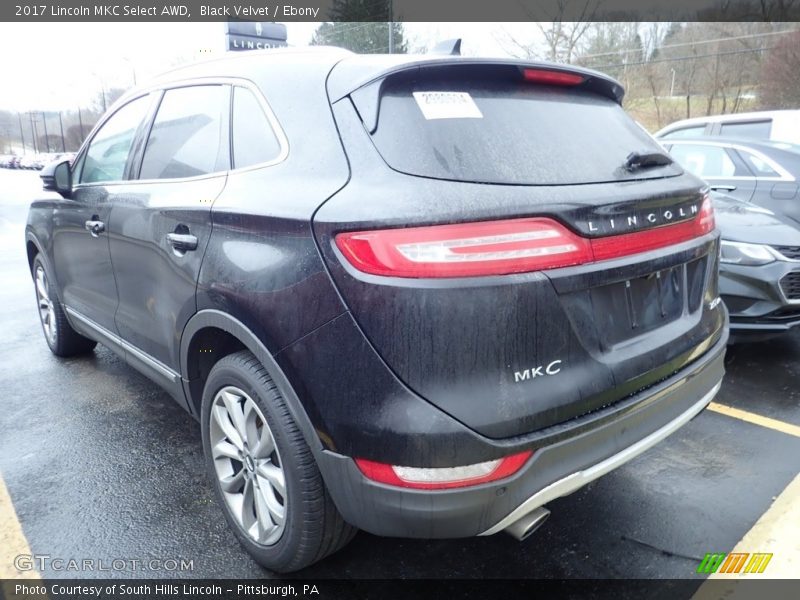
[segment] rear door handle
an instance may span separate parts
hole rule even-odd
[[[90,232],[93,237],[98,237],[100,233],[105,232],[105,226],[104,222],[97,220],[87,220],[85,223],[85,229]]]
[[[733,185],[713,184],[715,185],[710,185],[710,189],[716,191],[734,191],[738,188],[737,187]]]
[[[198,240],[196,236],[189,234],[173,233],[169,233],[166,237],[169,244],[177,251],[182,252],[193,251],[197,249],[198,244]]]

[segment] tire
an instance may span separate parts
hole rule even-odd
[[[40,255],[34,258],[32,269],[37,306],[45,339],[52,353],[60,357],[69,357],[87,353],[93,350],[97,342],[81,335],[72,328],[68,321],[56,287],[48,274]]]
[[[204,389],[201,414],[202,434],[207,472],[226,519],[242,546],[260,565],[278,573],[288,573],[304,568],[341,549],[353,538],[357,530],[343,520],[328,493],[312,453],[273,381],[259,361],[248,351],[241,351],[222,358],[211,370]]]

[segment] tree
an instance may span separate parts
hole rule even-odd
[[[46,136],[42,135],[38,136],[37,141],[39,152],[58,152],[62,150],[62,139],[60,135],[50,133]]]
[[[545,41],[543,45],[536,42],[519,40],[507,33],[510,48],[506,51],[517,57],[529,59],[539,59],[570,64],[582,51],[585,37],[590,28],[598,11],[604,0],[554,0],[551,10],[547,11],[552,18],[551,22],[535,22],[539,37]],[[576,18],[576,21],[564,21],[565,17]],[[534,12],[526,11],[532,18]]]
[[[591,24],[586,34],[586,40],[581,54],[576,57],[575,63],[581,66],[598,69],[620,81],[630,94],[633,81],[630,76],[629,63],[640,64],[645,57],[643,43],[638,31],[640,23],[634,22],[596,22]]]
[[[124,88],[115,87],[109,88],[103,88],[95,94],[91,104],[92,109],[99,113],[101,115],[105,113],[107,109],[111,107],[114,102],[124,94],[127,90]]]
[[[341,47],[359,53],[385,53],[390,51],[390,30],[392,43],[391,52],[396,53],[407,53],[408,49],[402,23],[378,22],[323,22],[313,34],[311,45],[325,45]]]
[[[82,133],[80,125],[76,124],[77,125],[72,125],[66,128],[65,133],[66,146],[68,150],[77,150],[83,142],[85,135],[89,133],[90,128],[86,128],[85,125]]]
[[[702,52],[705,56],[701,62],[701,78],[704,83],[703,91],[706,95],[706,114],[737,112],[742,104],[743,95],[757,86],[757,75],[759,71],[764,45],[772,42],[766,34],[773,34],[773,25],[763,23],[737,23],[708,23],[704,31],[705,37],[721,41],[703,44]]]
[[[761,106],[766,109],[795,108],[800,104],[800,79],[797,74],[800,67],[800,32],[783,35],[781,40],[776,43],[765,59],[762,68],[760,78]]]
[[[650,22],[643,32],[643,38],[642,43],[645,60],[652,61],[659,58],[659,50],[664,41],[669,39],[678,34],[681,29],[681,24],[677,22]]]
[[[360,53],[382,53],[391,51],[395,53],[408,53],[407,43],[404,37],[403,24],[393,21],[391,0],[334,0],[330,13],[334,21],[322,23],[315,32],[311,40],[311,45],[330,45],[344,48]]]
[[[18,118],[16,114],[8,111],[0,110],[0,153],[9,153],[13,147],[19,143],[19,133]]]
[[[511,35],[506,32],[508,43],[507,51],[514,56],[521,58],[543,60],[569,64],[583,51],[582,42],[585,35],[593,23],[584,21],[574,22],[554,21],[550,22],[536,22],[535,26],[539,33],[533,37],[545,40],[543,44],[528,40],[521,40]]]

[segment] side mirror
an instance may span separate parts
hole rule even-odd
[[[40,176],[43,183],[43,189],[46,191],[53,191],[58,193],[65,198],[70,198],[72,191],[72,175],[70,165],[68,160],[63,160],[50,163],[42,169]]]

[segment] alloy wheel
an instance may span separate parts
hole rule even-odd
[[[255,542],[264,545],[273,545],[279,540],[285,528],[287,507],[286,486],[283,465],[272,433],[262,412],[253,400],[242,390],[232,386],[226,386],[216,393],[210,412],[210,446],[216,474],[227,507],[244,532]]]
[[[40,318],[46,338],[51,345],[55,344],[57,332],[57,326],[53,301],[50,297],[48,279],[42,266],[38,265],[35,272],[35,285]]]

